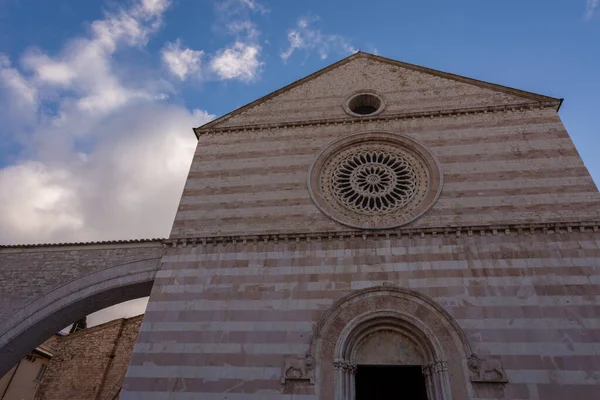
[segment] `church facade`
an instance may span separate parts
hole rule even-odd
[[[83,274],[74,287],[82,294],[72,304],[80,304],[93,293],[115,292],[126,285],[141,290],[122,294],[123,298],[138,296],[153,281],[150,298],[120,395],[120,399],[295,400],[380,400],[402,398],[439,400],[600,398],[600,195],[559,117],[560,100],[359,52],[195,130],[198,143],[169,240],[115,245],[103,252],[90,245],[79,251],[113,263],[111,268]],[[32,260],[42,260],[40,250],[6,249],[0,256],[9,277]],[[13,331],[1,345],[9,350],[24,330],[40,332],[33,323]],[[62,304],[44,294],[42,323]],[[79,257],[73,248],[42,250],[51,255]],[[2,303],[15,319],[21,315],[9,300]],[[36,292],[21,306],[33,308]],[[78,319],[83,308],[68,307]]]
[[[598,231],[600,196],[558,115],[561,100],[470,79],[362,53],[358,53],[195,130],[198,144],[161,266],[157,274],[122,393],[123,399],[336,399],[426,399],[594,399],[600,397],[600,235]]]

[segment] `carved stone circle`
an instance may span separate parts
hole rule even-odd
[[[439,195],[442,185],[442,175],[436,157],[422,145],[408,136],[383,132],[370,132],[351,135],[331,143],[318,155],[309,172],[309,188],[314,202],[326,215],[343,224],[357,228],[372,229],[384,229],[399,226],[410,222],[417,218],[431,207]]]

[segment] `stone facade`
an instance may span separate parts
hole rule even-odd
[[[422,366],[429,399],[595,399],[598,393],[600,360],[598,328],[600,277],[599,194],[557,114],[560,100],[484,83],[360,53],[196,130],[199,142],[169,240],[169,246],[156,279],[124,386],[123,398],[130,399],[354,399],[354,376],[367,333],[375,336],[382,347],[402,342],[411,351],[403,356]],[[375,132],[403,136],[419,142],[438,159],[443,177],[441,195],[422,217],[400,227],[380,230],[360,230],[339,223],[310,197],[308,173],[320,152],[338,139]],[[378,93],[386,107],[369,118],[350,115],[343,109],[349,97],[361,91]],[[372,354],[392,354],[398,349],[389,347]]]
[[[55,356],[50,363],[45,377],[36,394],[35,400],[62,400],[66,399],[91,400],[111,400],[118,399],[122,383],[138,334],[142,316],[132,318],[116,320],[62,337],[58,341]]]

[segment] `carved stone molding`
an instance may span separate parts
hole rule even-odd
[[[490,106],[417,112],[387,114],[383,114],[371,116],[365,116],[358,119],[354,117],[337,118],[310,120],[264,124],[253,124],[237,126],[223,127],[213,127],[202,129],[202,127],[193,130],[198,138],[201,136],[218,133],[227,133],[253,131],[311,126],[338,125],[350,125],[380,121],[429,118],[440,118],[464,115],[510,112],[549,108],[555,108],[559,105],[556,101],[542,102],[533,101],[529,103],[510,104],[497,106]]]
[[[178,238],[174,237],[163,241],[163,247],[193,247],[218,246],[230,244],[240,244],[310,242],[332,241],[359,238],[364,240],[379,239],[383,240],[402,237],[416,238],[476,236],[495,236],[547,234],[557,234],[575,232],[600,232],[600,221],[573,221],[571,222],[483,225],[473,225],[442,227],[411,228],[403,227],[376,231],[368,230],[352,230],[342,231],[304,232],[281,234],[248,235],[204,236]],[[14,248],[18,251],[19,246],[4,246]]]

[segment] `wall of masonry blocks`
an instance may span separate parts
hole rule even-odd
[[[139,316],[134,318],[117,320],[62,337],[58,340],[55,354],[50,363],[42,383],[35,395],[36,400],[62,400],[66,399],[91,400],[95,399],[104,400],[113,400],[121,388],[122,380],[130,360],[133,347],[135,343],[142,318]]]
[[[427,213],[410,225],[414,228],[491,225],[495,224],[598,220],[600,216],[600,195],[554,108],[538,109],[509,112],[496,112],[428,118],[384,120],[313,125],[211,133],[201,136],[171,232],[172,238],[250,234],[279,234],[305,232],[343,231],[348,229],[325,216],[312,201],[307,186],[308,169],[320,150],[334,140],[356,132],[383,130],[407,135],[423,143],[439,159],[444,177],[444,186],[439,200]]]
[[[33,246],[12,246],[0,247],[0,373],[11,368],[24,354],[73,321],[95,311],[123,301],[148,295],[164,250],[161,241],[146,241],[146,242]]]
[[[600,234],[592,227],[587,228],[492,231],[454,232],[419,235],[316,238],[284,241],[221,243],[171,248],[163,260],[163,267],[158,273],[125,383],[126,399],[220,399],[226,391],[228,399],[317,399],[313,386],[286,393],[280,382],[284,357],[306,354],[315,325],[334,302],[345,294],[359,289],[386,284],[412,289],[431,297],[451,314],[465,332],[474,351],[478,356],[500,356],[509,380],[503,392],[487,393],[480,398],[535,399],[593,398],[600,383],[600,324],[597,318],[600,312]]]

